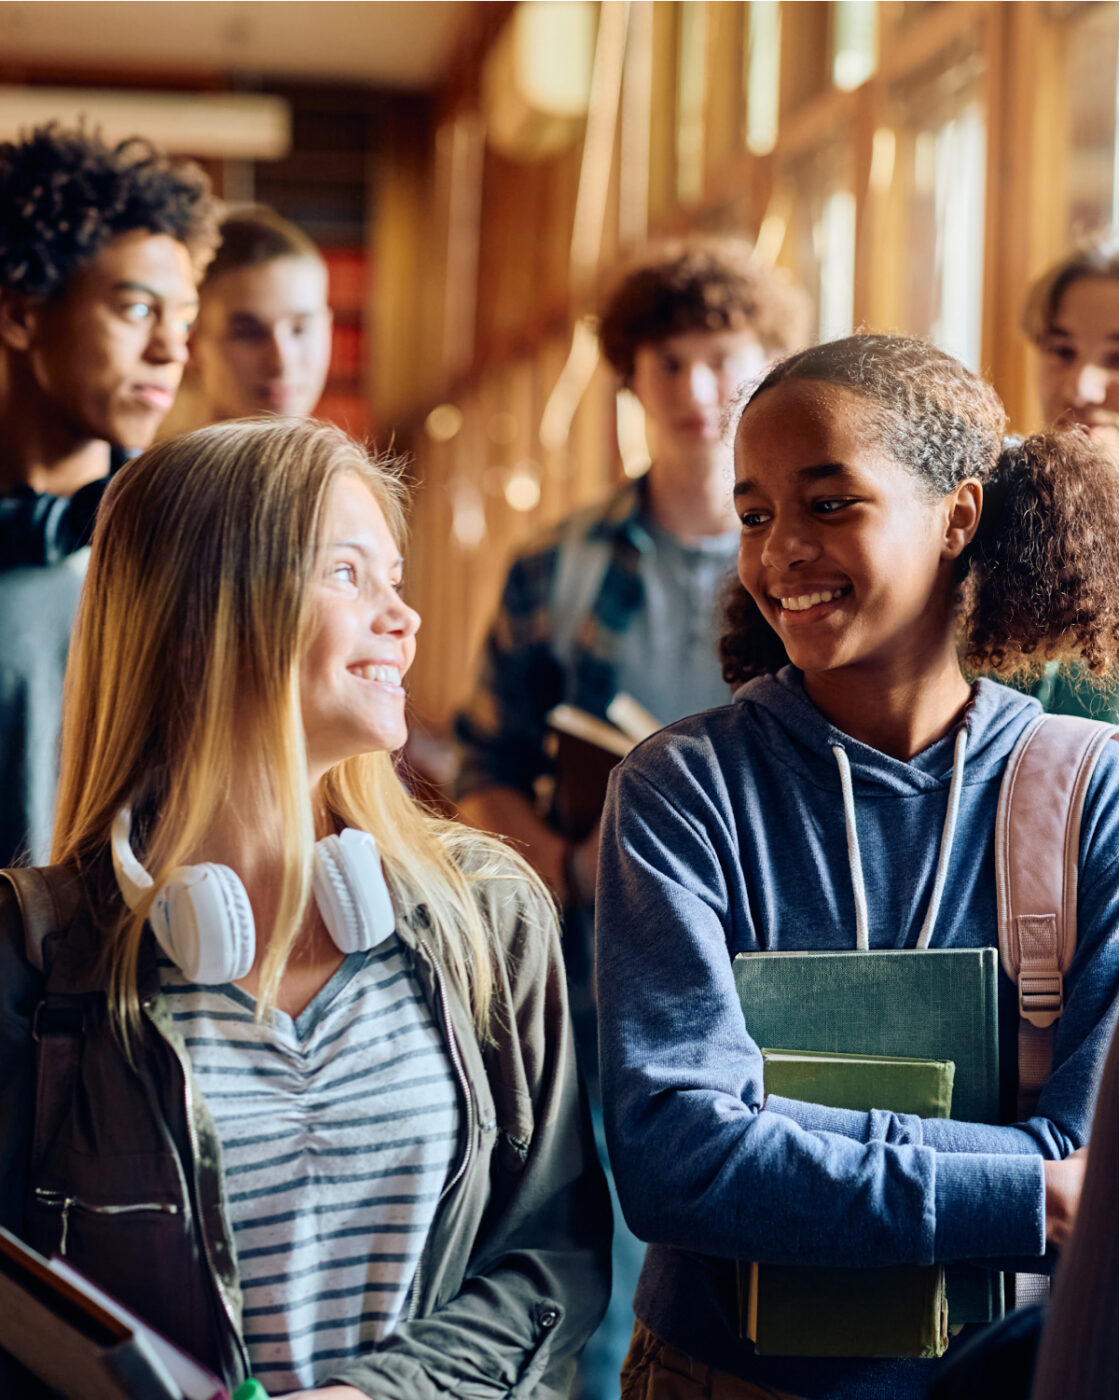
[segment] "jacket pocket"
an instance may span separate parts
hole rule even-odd
[[[151,1197],[127,1201],[102,1200],[60,1188],[36,1187],[27,1201],[28,1242],[46,1256],[58,1254],[150,1325],[209,1364],[212,1341],[211,1305],[204,1290],[204,1274],[190,1220],[179,1202]]]
[[[41,1220],[47,1235],[54,1235],[53,1247],[46,1251],[39,1244],[40,1252],[55,1253],[63,1257],[67,1257],[72,1220],[76,1219],[80,1226],[83,1215],[101,1216],[106,1218],[140,1216],[154,1213],[174,1216],[180,1214],[180,1205],[175,1202],[149,1202],[110,1204],[95,1204],[63,1192],[40,1187],[34,1189],[33,1198],[35,1205],[41,1213]],[[50,1222],[56,1219],[58,1226],[52,1230]],[[33,1228],[31,1233],[38,1235],[39,1231]]]

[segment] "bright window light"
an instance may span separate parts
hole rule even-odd
[[[748,12],[746,72],[746,123],[745,140],[748,150],[755,155],[769,154],[776,145],[778,126],[780,61],[780,6],[777,0],[750,0]]]
[[[853,90],[869,79],[875,71],[877,58],[876,0],[836,0],[832,7],[833,33],[832,74],[835,86],[843,90]]]

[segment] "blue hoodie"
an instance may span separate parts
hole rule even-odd
[[[833,1110],[764,1095],[761,1058],[736,997],[730,961],[739,951],[854,948],[855,916],[839,773],[832,745],[842,744],[850,761],[873,948],[914,947],[928,905],[952,775],[953,734],[904,763],[838,732],[806,697],[799,671],[790,668],[742,687],[734,704],[678,722],[639,746],[614,772],[604,816],[597,902],[600,1044],[608,1144],[624,1215],[636,1235],[650,1242],[634,1309],[660,1339],[717,1368],[809,1398],[923,1396],[938,1370],[936,1362],[760,1358],[737,1335],[733,1260],[864,1266],[1037,1257],[1045,1254],[1043,1159],[1064,1157],[1088,1139],[1095,1089],[1108,1043],[1119,974],[1119,744],[1107,744],[1089,789],[1081,833],[1077,953],[1066,977],[1066,1009],[1058,1025],[1053,1074],[1030,1121],[1005,1127]],[[1037,702],[983,679],[967,712],[968,750],[953,854],[932,947],[997,945],[993,834],[1000,782],[1011,749],[1039,707]],[[1016,1035],[1016,994],[1000,972],[1000,1016]],[[1012,1039],[1001,1061],[1014,1064]]]

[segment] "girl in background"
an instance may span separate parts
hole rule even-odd
[[[45,977],[31,964],[14,894],[0,881],[0,1217],[44,1254],[60,1253],[235,1387],[251,1370],[274,1395],[407,1397],[565,1395],[577,1352],[606,1306],[609,1228],[603,1183],[580,1107],[554,912],[540,881],[497,841],[426,815],[400,787],[391,758],[406,738],[404,676],[414,655],[418,617],[401,596],[403,519],[400,482],[341,433],[323,424],[278,420],[224,424],[160,445],[120,472],[104,497],[69,665],[54,865],[41,875],[60,913],[42,949]],[[36,1098],[34,1041],[43,1060]]]
[[[971,685],[960,668],[1001,672],[1077,657],[1096,671],[1114,663],[1119,646],[1119,477],[1088,443],[1068,435],[1002,450],[1004,412],[993,390],[948,356],[917,340],[859,335],[781,361],[750,395],[735,432],[735,496],[742,527],[736,596],[723,645],[726,678],[741,685],[732,705],[675,724],[638,748],[616,769],[604,820],[598,903],[598,982],[607,1134],[622,1207],[633,1230],[650,1243],[635,1305],[638,1322],[622,1384],[625,1400],[694,1396],[912,1397],[925,1394],[938,1369],[936,1361],[760,1357],[739,1337],[734,1260],[810,1265],[872,1266],[1041,1257],[1064,1238],[1075,1214],[1092,1105],[1119,985],[1119,950],[1112,935],[1119,915],[1119,754],[1108,744],[1089,788],[1081,835],[1077,955],[1067,975],[1052,1074],[1031,1120],[1004,1126],[841,1111],[766,1095],[761,1054],[738,1002],[730,963],[738,951],[854,949],[858,893],[848,845],[857,837],[866,874],[866,931],[870,948],[912,948],[927,916],[953,779],[961,800],[932,947],[997,945],[993,830],[1003,768],[1038,704],[986,678]],[[842,788],[851,782],[855,831],[848,830]]]

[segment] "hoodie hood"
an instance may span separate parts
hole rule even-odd
[[[750,725],[754,742],[766,747],[772,760],[790,769],[797,779],[837,794],[842,788],[833,747],[842,745],[850,763],[855,794],[861,798],[908,796],[943,789],[951,782],[956,728],[908,761],[899,760],[849,736],[832,724],[816,707],[805,692],[802,672],[788,665],[776,674],[749,681],[734,694],[733,706]],[[1037,701],[990,680],[976,681],[964,720],[968,733],[967,757],[963,780],[965,787],[986,782],[1000,774],[1014,746],[1030,719],[1042,711]]]

